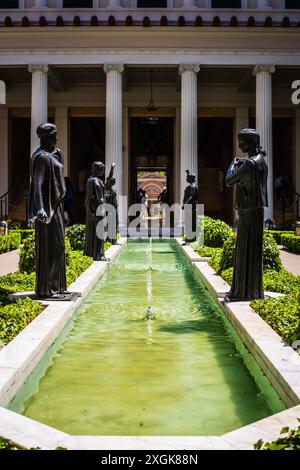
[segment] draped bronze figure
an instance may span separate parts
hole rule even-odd
[[[86,209],[86,234],[84,254],[91,257],[96,261],[105,261],[107,260],[104,254],[104,246],[106,235],[104,230],[99,223],[102,221],[105,214],[104,208],[105,200],[105,185],[103,181],[105,170],[105,166],[102,162],[98,161],[92,164],[92,173],[87,182],[86,197],[85,201]]]
[[[35,221],[36,276],[36,293],[38,297],[50,297],[56,294],[60,294],[66,291],[65,239],[64,238],[64,207],[63,202],[66,190],[65,186],[63,166],[63,156],[60,150],[56,148],[57,138],[57,129],[55,125],[48,123],[43,123],[37,129],[37,134],[40,140],[40,147],[33,153],[30,163],[31,186],[30,191],[29,214],[29,218]]]
[[[227,297],[230,300],[243,300],[264,299],[263,284],[263,243],[264,209],[268,204],[267,197],[267,185],[268,169],[265,156],[265,152],[260,148],[260,137],[256,130],[252,129],[243,129],[238,133],[239,146],[242,151],[249,155],[244,158],[235,158],[232,162],[228,170],[226,177],[226,182],[227,186],[236,185],[236,201],[235,205],[239,216],[237,237],[235,251],[233,280],[232,287]]]
[[[196,184],[196,176],[188,171],[190,170],[186,170],[187,175],[186,180],[189,185],[185,189],[182,209],[186,209],[185,214],[186,218],[185,223],[185,228],[186,242],[192,242],[196,240],[197,218],[197,205],[199,201],[199,193],[198,188]]]
[[[111,217],[114,217],[114,221],[109,228],[109,232],[107,240],[111,242],[113,246],[117,244],[117,232],[119,223],[118,216],[118,202],[117,193],[113,187],[117,181],[113,175],[114,173],[115,163],[113,163],[111,167],[110,172],[105,184],[105,202],[113,207],[115,212],[111,214]]]

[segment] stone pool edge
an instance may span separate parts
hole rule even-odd
[[[276,391],[288,408],[300,404],[300,355],[285,343],[282,339],[250,306],[250,302],[225,302],[224,298],[230,287],[205,261],[195,262],[191,253],[191,247],[183,245],[181,239],[176,239],[186,257],[188,257],[203,281],[205,285],[212,294],[239,335],[245,345],[256,360]],[[268,292],[269,296],[276,296],[276,293]]]
[[[0,406],[7,406],[20,387],[46,352],[70,319],[75,311],[88,294],[103,275],[112,260],[119,254],[123,247],[127,242],[127,238],[123,238],[118,241],[118,245],[113,245],[105,252],[110,261],[99,261],[93,262],[91,266],[78,277],[76,281],[69,286],[69,291],[77,293],[78,297],[71,301],[66,301],[40,302],[47,305],[43,312],[39,315],[28,325],[9,343],[0,350]]]
[[[270,441],[275,439],[279,436],[281,428],[287,426],[292,428],[298,426],[297,420],[300,416],[300,404],[264,419],[220,436],[154,436],[72,436],[9,410],[0,406],[0,435],[25,448],[36,447],[43,449],[54,449],[58,446],[64,447],[70,450],[146,450],[150,449],[179,450],[222,450],[253,449],[253,444],[261,438],[265,441]],[[229,320],[233,322],[234,326],[238,331],[244,342],[248,339],[249,343],[248,347],[255,357],[254,342],[250,341],[252,332],[247,330],[250,321],[254,316],[260,319],[263,324],[277,336],[282,346],[282,339],[249,307],[249,303],[242,303],[242,310],[252,314],[245,321],[244,314],[234,308],[227,310],[222,299],[225,293],[219,290],[219,285],[214,282],[210,286],[209,279],[209,274],[220,277],[206,269],[206,260],[194,256],[189,246],[182,246],[183,252],[195,266],[200,261],[204,268],[203,273],[197,268],[201,277],[222,307]],[[263,361],[262,369],[266,368],[269,360],[268,351],[268,337],[262,339],[262,343],[257,343],[256,347],[260,353],[265,352],[267,357],[260,356]],[[295,381],[300,377],[297,369]],[[182,245],[182,241],[177,238],[177,244]],[[295,395],[300,403],[298,390]],[[272,334],[271,347],[274,339]],[[262,328],[260,323],[257,328]],[[275,369],[277,365],[272,363]],[[77,298],[77,302],[82,300]]]

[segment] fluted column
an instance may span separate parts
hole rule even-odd
[[[196,1],[197,0],[183,0],[182,8],[197,8]]]
[[[34,2],[32,8],[40,9],[43,8],[47,8],[48,6],[48,0],[34,0]]]
[[[107,7],[108,8],[122,8],[122,0],[108,0]]]
[[[270,5],[270,0],[257,0],[257,8],[260,9],[272,9],[272,7]]]
[[[186,170],[188,170],[196,175],[196,179],[197,181],[198,171],[197,126],[197,74],[200,69],[200,65],[188,65],[184,64],[179,66],[179,72],[181,75],[181,146],[180,157],[181,161],[180,168],[180,179],[181,177],[180,191],[181,203],[183,199],[184,189],[186,186]]]
[[[48,118],[48,74],[47,76],[48,69],[48,65],[29,65],[28,69],[31,74],[32,72],[32,81],[31,104],[31,155],[38,145],[39,141],[36,132],[37,127],[42,123],[47,122]]]
[[[55,108],[55,123],[57,127],[58,135],[58,146],[62,151],[64,158],[64,173],[67,177],[70,173],[68,153],[68,108],[64,106],[59,106]]]
[[[116,183],[115,187],[119,199],[123,194],[123,183],[122,185],[123,175],[122,146],[122,72],[125,70],[123,64],[104,64],[104,70],[106,74],[106,147],[105,156],[106,174],[108,174],[112,163],[116,162],[115,173]],[[123,226],[125,215],[122,210],[123,204],[121,204],[119,208],[119,220],[120,226]]]
[[[268,166],[268,208],[265,209],[265,219],[273,219],[273,154],[272,129],[272,75],[275,71],[275,67],[272,65],[257,65],[254,70],[254,74],[256,75],[256,128],[260,135],[262,148],[266,151]]]

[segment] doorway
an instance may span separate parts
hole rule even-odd
[[[143,186],[147,194],[150,204],[157,204],[159,195],[163,188],[166,187],[166,195],[165,199],[168,204],[174,203],[174,117],[168,117],[144,116],[130,118],[130,164],[129,187],[129,200],[130,204],[137,202],[137,193],[139,186]]]

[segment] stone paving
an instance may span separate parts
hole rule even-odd
[[[0,276],[4,275],[5,274],[16,272],[18,269],[19,254],[19,250],[14,250],[7,253],[4,253],[0,255]]]
[[[293,274],[300,276],[300,255],[298,254],[294,254],[286,251],[281,248],[283,247],[279,247],[280,251],[280,254],[282,262],[285,268]]]

